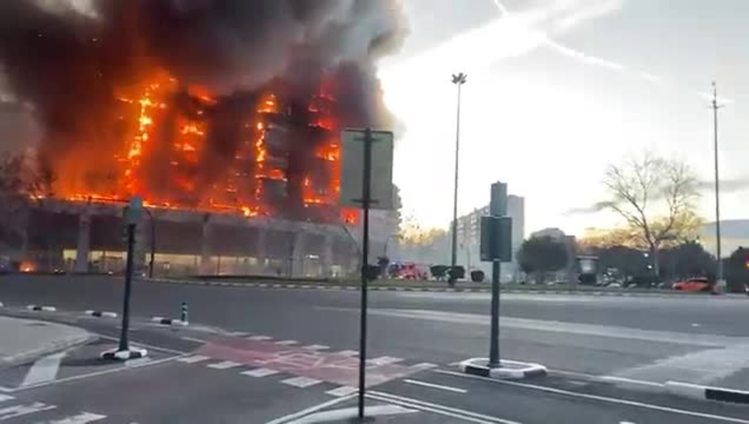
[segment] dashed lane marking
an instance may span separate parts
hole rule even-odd
[[[295,340],[283,340],[275,342],[275,344],[280,345],[287,346],[299,344],[299,342]]]
[[[230,361],[223,361],[221,362],[209,364],[206,366],[209,368],[222,370],[237,367],[241,365],[241,364],[236,362]]]
[[[307,377],[295,377],[287,379],[281,381],[281,383],[289,385],[296,387],[303,388],[309,387],[321,383],[321,380],[316,379]]]
[[[191,364],[203,361],[211,358],[207,356],[203,355],[192,355],[194,356],[190,356],[179,358],[176,361],[180,362],[185,363]]]
[[[50,421],[49,424],[86,424],[92,422],[101,420],[107,418],[107,416],[87,412],[83,412],[77,415],[59,420]]]
[[[257,368],[257,369],[241,372],[240,374],[247,376],[255,377],[259,377],[258,378],[276,374],[278,373],[278,371],[270,369],[264,368]]]
[[[347,396],[358,392],[358,389],[356,387],[348,386],[340,386],[340,387],[330,390],[326,391],[326,395],[327,394],[338,397]]]

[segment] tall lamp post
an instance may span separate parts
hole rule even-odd
[[[454,285],[455,279],[453,270],[456,266],[457,260],[457,215],[458,193],[459,158],[460,124],[461,90],[462,86],[467,80],[467,74],[462,73],[452,74],[452,83],[457,85],[457,113],[456,130],[455,153],[454,187],[453,210],[453,216],[451,228],[451,270],[449,273],[449,283]]]
[[[714,183],[715,187],[715,202],[716,224],[715,228],[716,242],[717,265],[716,276],[716,282],[720,287],[723,283],[723,267],[721,247],[721,234],[720,211],[719,181],[718,132],[718,109],[722,107],[718,104],[717,95],[717,89],[715,81],[712,82],[713,92],[713,98],[711,106],[713,110],[714,126],[714,167],[715,179]]]

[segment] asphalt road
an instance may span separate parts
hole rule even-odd
[[[483,380],[456,374],[455,362],[488,353],[488,295],[472,293],[371,292],[368,358],[373,358],[370,371],[374,390],[369,404],[405,409],[389,419],[393,422],[675,422],[749,422],[749,407],[679,398],[647,387],[670,381],[726,386],[749,391],[749,338],[745,326],[749,299],[709,297],[608,297],[520,294],[504,295],[501,304],[501,357],[545,364],[551,371],[550,376],[517,384]],[[91,369],[62,363],[60,382],[36,388],[19,388],[0,372],[0,386],[10,387],[11,403],[57,405],[56,411],[92,411],[114,422],[265,422],[309,408],[332,409],[351,407],[354,399],[327,393],[356,383],[355,352],[358,346],[359,292],[339,290],[214,287],[138,282],[133,290],[134,340],[156,347],[152,362],[120,372],[87,376]],[[80,325],[102,334],[117,335],[117,322],[80,318],[80,311],[90,309],[120,311],[122,286],[118,278],[0,276],[0,301],[11,308],[36,303],[53,305],[63,312],[44,317]],[[191,329],[160,328],[146,322],[151,315],[177,317],[182,301],[189,303]],[[253,376],[253,369],[275,369],[275,374]],[[119,394],[114,401],[108,391],[112,386]],[[195,358],[181,363],[179,355]]]

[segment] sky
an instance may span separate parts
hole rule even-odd
[[[713,124],[710,103],[711,81],[716,80],[720,99],[720,170],[725,189],[721,197],[722,219],[749,218],[749,202],[741,202],[749,193],[749,144],[745,139],[749,134],[749,27],[749,0],[404,0],[412,31],[400,53],[382,60],[379,71],[387,104],[399,121],[394,163],[394,181],[401,189],[404,212],[425,227],[447,227],[451,218],[456,119],[456,88],[451,82],[451,73],[467,72],[469,81],[463,86],[460,150],[459,215],[488,204],[490,183],[499,180],[508,183],[510,193],[526,197],[525,233],[554,226],[578,236],[588,227],[612,227],[621,221],[609,213],[568,213],[573,209],[584,208],[606,198],[601,182],[606,165],[646,151],[688,162],[704,182],[713,180]],[[707,220],[714,220],[714,192],[704,191],[698,207]]]

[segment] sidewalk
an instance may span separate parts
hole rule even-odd
[[[81,344],[88,342],[95,339],[94,335],[82,329],[65,325],[43,321],[13,318],[0,315],[0,369],[18,364]]]

